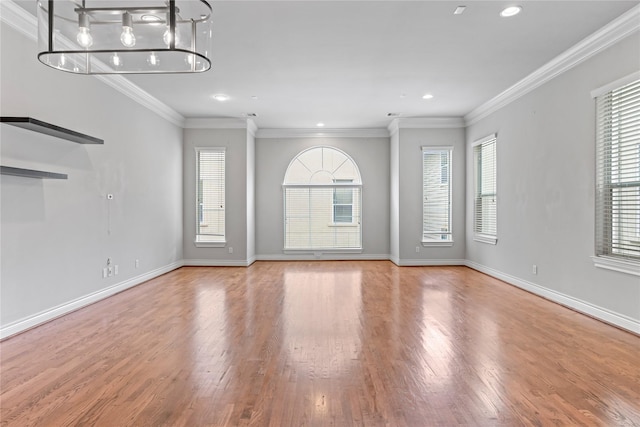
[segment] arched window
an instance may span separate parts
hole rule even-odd
[[[357,165],[347,154],[335,148],[323,146],[308,149],[298,154],[290,163],[287,169],[283,185],[284,191],[284,217],[285,225],[284,250],[358,250],[362,249],[361,228],[361,192],[362,182]]]

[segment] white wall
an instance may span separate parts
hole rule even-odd
[[[247,183],[253,181],[251,172],[249,169],[252,146],[248,140],[247,129],[184,129],[184,147],[182,155],[184,168],[183,180],[184,202],[184,256],[186,264],[195,265],[248,265],[248,235],[251,215],[247,214],[249,201]],[[196,247],[194,243],[196,231],[196,147],[226,147],[225,188],[226,209],[225,222],[226,246],[219,248],[210,248]],[[233,253],[229,253],[229,248],[233,248]]]
[[[590,91],[638,70],[640,63],[640,34],[634,34],[487,117],[467,128],[467,184],[466,197],[467,259],[479,267],[485,267],[517,284],[610,321],[615,321],[640,332],[640,277],[595,268],[590,258],[594,253],[595,135],[595,104]],[[498,243],[494,246],[473,241],[473,173],[471,142],[494,132],[498,133]],[[532,273],[532,264],[538,265],[538,275]]]
[[[27,116],[104,139],[105,145],[82,145],[4,125],[0,126],[1,164],[67,173],[69,180],[41,180],[7,176],[1,176],[1,254],[0,317],[2,335],[10,334],[87,302],[83,297],[102,295],[118,287],[129,286],[146,275],[160,272],[182,259],[182,196],[181,129],[156,115],[93,77],[73,75],[51,69],[36,60],[36,43],[1,23],[1,92],[0,107],[2,116]],[[102,270],[109,256],[119,267],[119,275],[102,279]],[[114,193],[114,200],[107,202],[106,193]],[[139,259],[139,268],[135,269],[135,259]]]
[[[399,128],[399,217],[399,265],[454,264],[464,264],[465,247],[465,128],[443,129],[434,128],[428,129],[411,129]],[[423,227],[422,151],[421,146],[453,146],[452,171],[452,215],[453,247],[423,247],[421,243]],[[416,246],[421,250],[416,253]]]
[[[256,138],[256,204],[257,208],[256,225],[256,251],[259,259],[286,259],[306,258],[310,255],[283,255],[284,242],[283,201],[282,185],[285,173],[290,161],[304,149],[321,145],[335,147],[347,153],[359,167],[363,184],[362,191],[362,235],[363,249],[362,254],[354,254],[335,256],[328,254],[323,255],[322,260],[333,257],[344,258],[380,258],[387,259],[389,254],[389,197],[390,191],[389,138],[331,137],[333,138]]]

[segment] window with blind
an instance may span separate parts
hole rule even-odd
[[[322,146],[311,148],[300,153],[291,161],[287,169],[283,186],[284,196],[284,250],[341,251],[362,250],[361,225],[361,194],[362,184],[359,171],[354,161],[345,153],[335,148]]]
[[[225,148],[196,148],[197,166],[197,191],[196,246],[224,246],[225,242]]]
[[[600,257],[610,257],[615,259],[640,265],[640,80],[638,74],[624,80],[632,80],[607,89],[596,97],[597,124],[596,159],[597,166],[596,181],[596,255]],[[635,274],[640,274],[639,268]]]
[[[474,168],[474,240],[492,244],[497,244],[497,136],[493,134],[477,141],[473,144]]]
[[[423,179],[423,232],[422,243],[426,246],[435,246],[444,245],[449,246],[453,243],[451,221],[452,210],[451,203],[452,194],[451,179],[452,147],[422,147]]]

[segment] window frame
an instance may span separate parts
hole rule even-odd
[[[195,232],[194,245],[197,247],[225,247],[227,242],[226,229],[226,161],[226,147],[194,147],[195,153],[195,163],[196,167],[195,180],[195,206],[196,210],[195,217]],[[200,174],[201,164],[200,159],[203,152],[223,153],[223,165],[224,169],[222,186],[224,190],[223,197],[223,210],[224,212],[223,235],[221,240],[208,240],[202,237],[207,235],[200,233],[200,227],[202,211],[201,206],[201,188],[200,184],[202,180]]]
[[[473,208],[473,223],[474,241],[495,245],[497,245],[498,237],[498,166],[497,133],[493,133],[477,140],[473,142],[472,146],[474,181]],[[495,189],[493,193],[482,194],[482,171],[479,163],[483,145],[492,142],[494,145],[494,174],[493,178],[495,185]],[[479,200],[485,197],[493,197],[495,205],[495,234],[482,229],[478,229],[479,220],[478,216],[479,208]]]
[[[630,233],[619,233],[619,237],[614,237],[614,229],[621,230],[629,222],[622,217],[635,215],[635,237],[640,240],[640,208],[629,211],[627,207],[620,209],[621,199],[617,204],[618,208],[614,210],[614,192],[636,187],[640,198],[640,143],[630,144],[631,148],[624,148],[623,144],[631,142],[627,140],[621,140],[618,131],[614,132],[612,123],[621,120],[613,114],[612,105],[605,100],[624,87],[632,84],[636,85],[640,84],[640,72],[635,72],[591,92],[594,99],[596,128],[595,143],[595,186],[596,190],[595,205],[595,240],[593,262],[596,267],[633,275],[640,276],[640,255],[625,253],[630,242],[620,242]],[[625,106],[626,114],[632,115],[638,113],[629,113],[629,108],[639,111],[640,101],[635,95],[635,104]],[[617,169],[622,162],[628,162],[620,156],[630,156],[632,160],[631,167],[625,166],[621,169]],[[615,173],[626,178],[623,182],[612,182]],[[635,178],[630,181],[628,175],[634,167],[638,168]],[[640,123],[640,119],[635,119],[632,124]],[[635,148],[636,154],[634,159],[633,152]],[[607,108],[601,112],[603,106]]]
[[[454,242],[453,233],[453,186],[453,146],[421,146],[422,157],[422,218],[422,237],[421,242],[423,247],[448,247],[453,246]],[[426,204],[428,188],[425,185],[427,174],[425,167],[425,157],[426,153],[439,154],[440,159],[438,163],[439,171],[437,171],[438,181],[439,186],[447,185],[447,192],[448,202],[447,213],[448,217],[447,222],[447,231],[444,233],[427,233],[425,227],[427,213]],[[441,235],[445,234],[448,235],[448,239],[432,240],[426,238],[427,234]],[[443,154],[448,161],[443,164]],[[443,170],[446,166],[446,175],[443,175]]]
[[[287,168],[282,186],[283,190],[283,254],[313,253],[317,256],[323,253],[362,253],[363,249],[362,240],[363,229],[362,225],[363,209],[363,187],[360,172],[356,162],[345,152],[333,146],[318,145],[310,147],[300,152],[293,157]],[[296,189],[308,189],[310,194],[315,190],[335,190],[329,192],[330,198],[330,213],[326,223],[326,227],[336,230],[335,233],[346,233],[348,229],[358,229],[357,246],[347,246],[343,247],[331,246],[323,246],[311,244],[307,247],[297,247],[287,246],[288,238],[288,211],[287,202],[294,201],[288,199],[288,192]],[[288,181],[289,171],[293,164],[299,161],[304,154],[316,149],[329,149],[339,153],[345,157],[345,161],[339,165],[336,171],[347,161],[354,167],[354,176],[347,182],[341,182],[343,178],[336,179],[332,177],[331,182],[322,183],[310,182]],[[335,192],[338,188],[343,189],[350,188],[352,192],[352,201],[351,222],[335,222]],[[306,169],[313,175],[320,172],[329,172],[323,167],[316,170]],[[313,238],[313,231],[309,229],[309,237]],[[310,216],[314,212],[309,212]]]
[[[352,187],[343,188],[339,187],[335,187],[333,192],[332,209],[332,226],[348,226],[354,224],[353,214],[354,198]],[[350,206],[349,221],[336,221],[336,206]],[[351,203],[336,203],[336,195],[338,190],[345,190],[350,189]],[[353,184],[353,179],[334,179],[334,184],[344,184],[349,185]]]

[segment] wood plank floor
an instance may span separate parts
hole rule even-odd
[[[497,426],[640,426],[640,338],[544,300],[465,267],[398,267],[387,261],[334,262],[258,262],[248,268],[185,267],[0,343],[1,365],[1,426]]]

